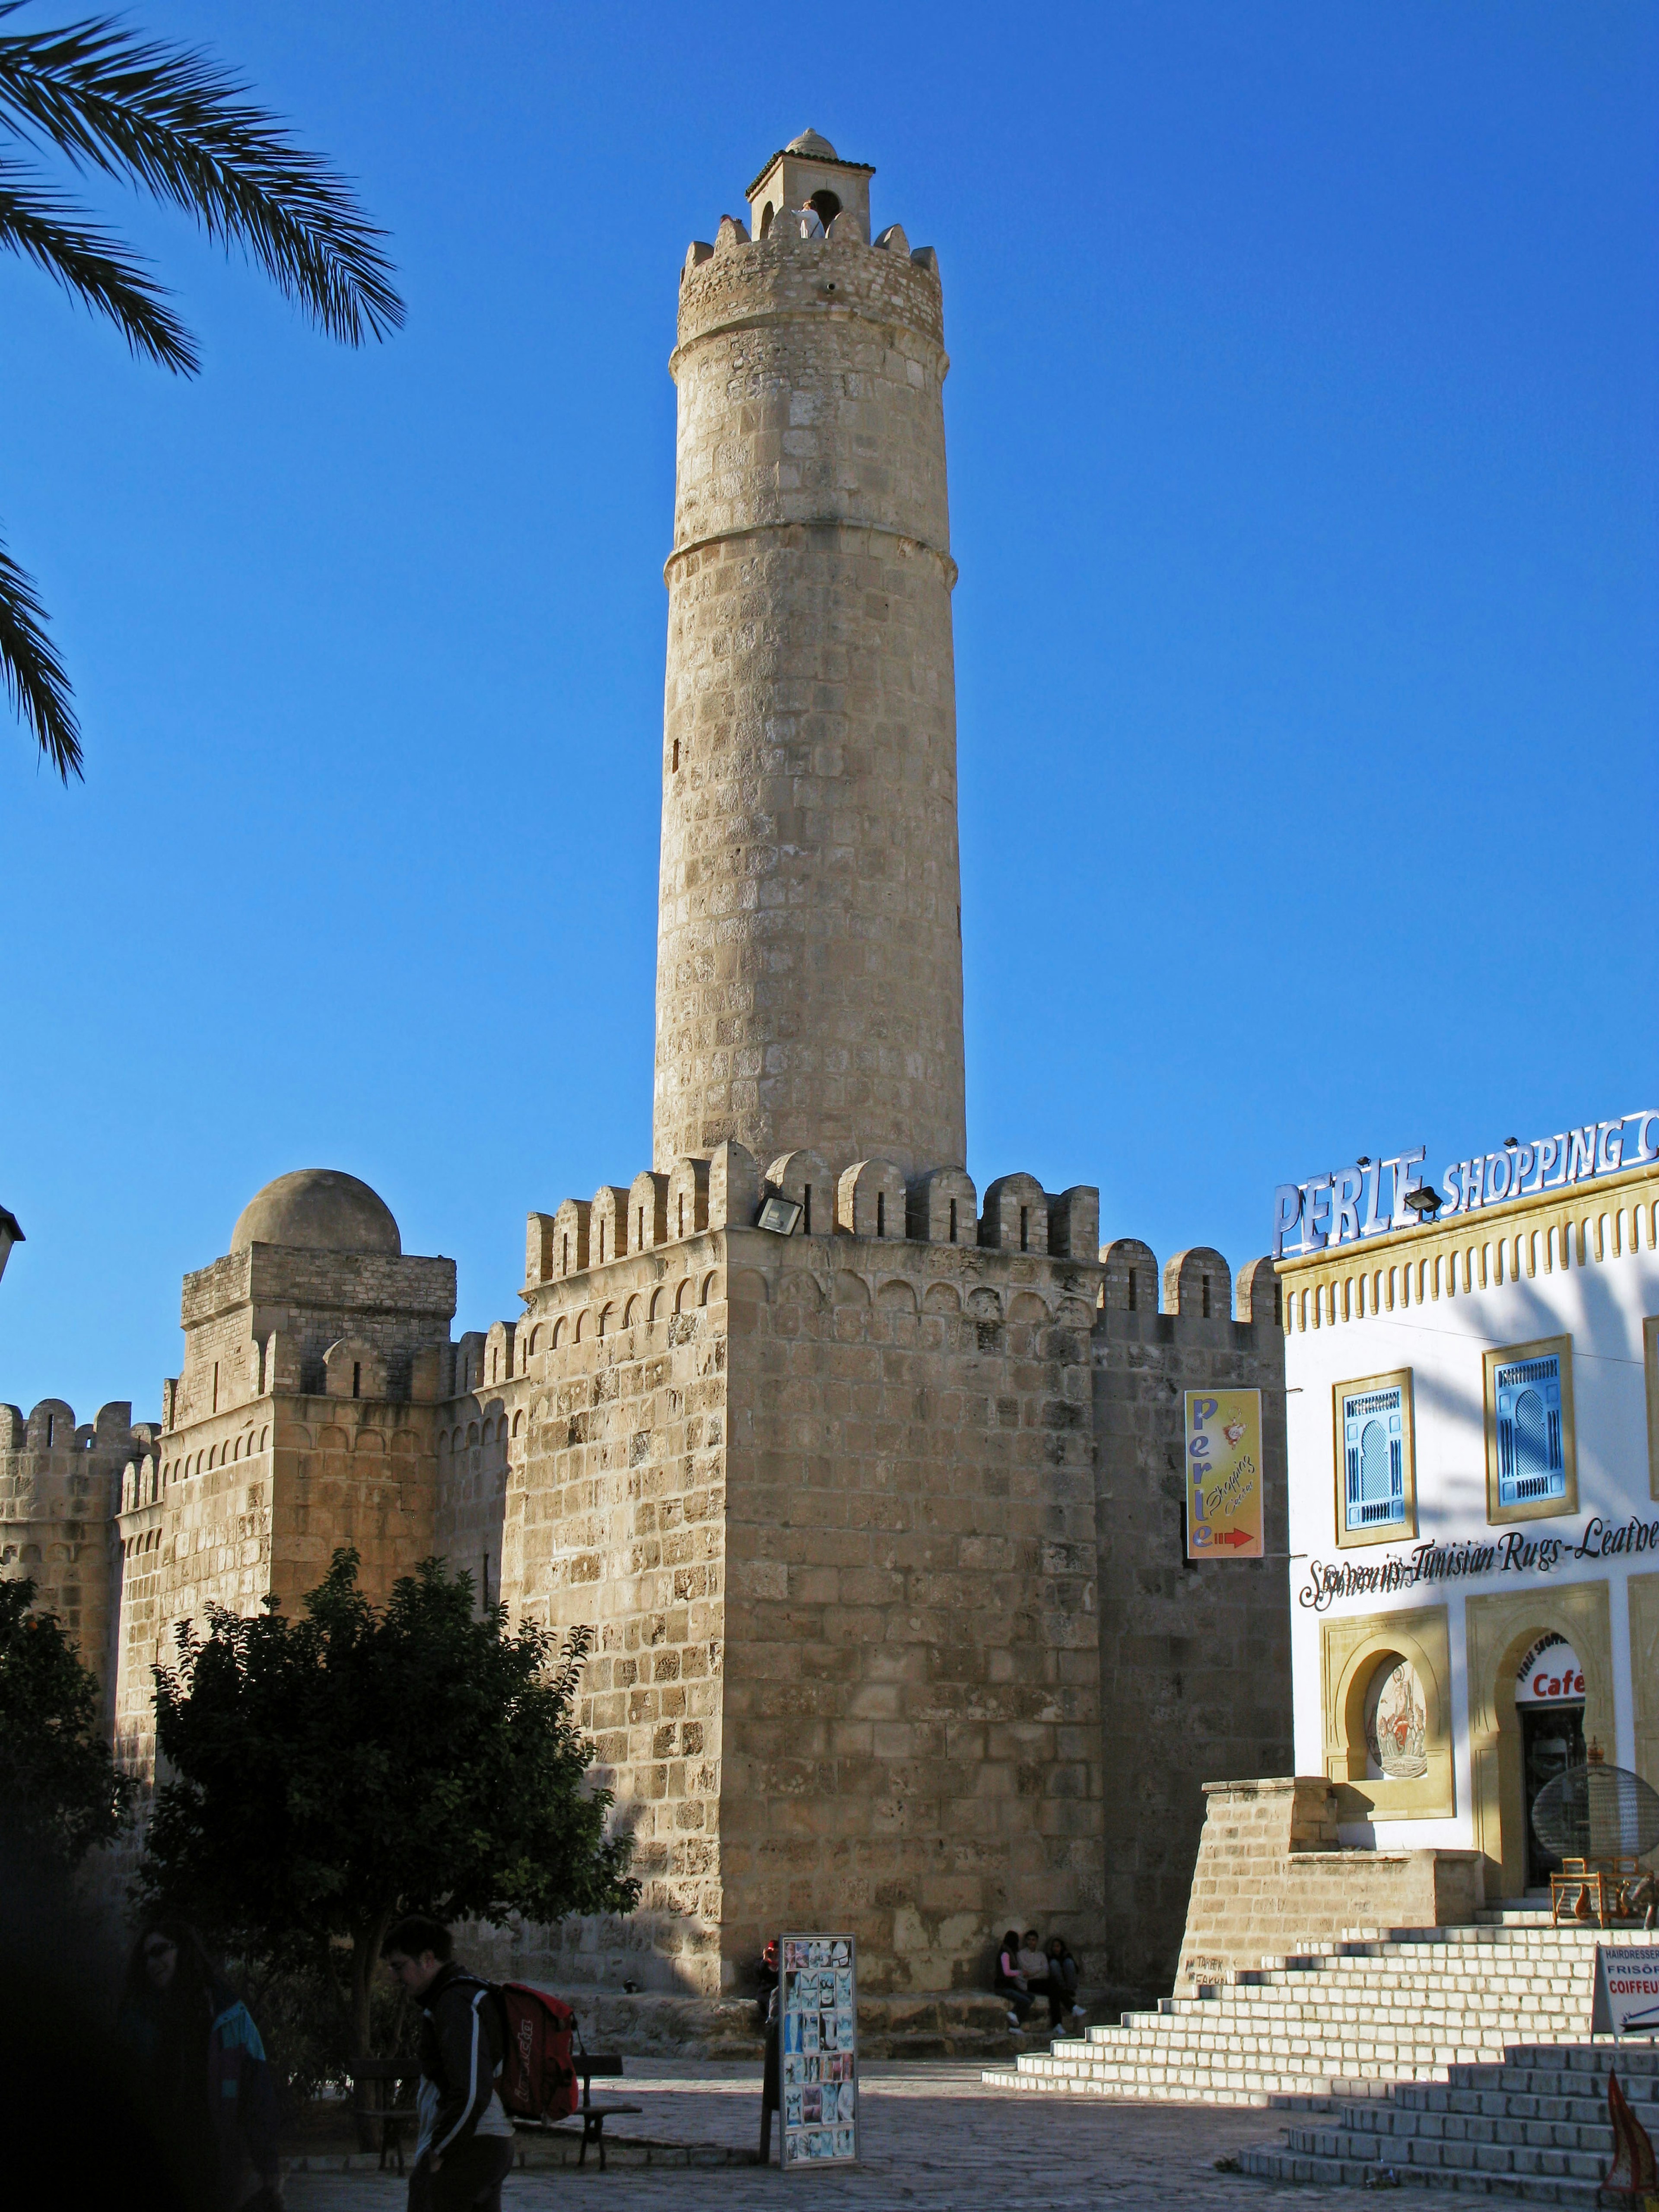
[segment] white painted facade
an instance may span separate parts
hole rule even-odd
[[[1342,1840],[1381,1848],[1474,1847],[1486,1853],[1488,1894],[1512,1894],[1539,1878],[1524,1817],[1528,1778],[1545,1770],[1561,1729],[1659,1786],[1659,1167],[1650,1165],[1280,1262],[1286,1351],[1291,1614],[1297,1771],[1341,1782]]]

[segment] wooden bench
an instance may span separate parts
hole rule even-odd
[[[368,2058],[359,2062],[352,2073],[352,2104],[355,2120],[371,2128],[379,2127],[379,2168],[385,2171],[389,2154],[395,2156],[397,2173],[404,2174],[403,2133],[418,2118],[416,2104],[398,2105],[395,2092],[404,2082],[418,2079],[417,2062],[388,2058]]]
[[[547,2134],[568,2132],[575,2121],[581,2121],[582,2131],[578,2166],[585,2165],[586,2148],[591,2142],[598,2146],[599,2171],[607,2171],[604,2130],[605,2120],[620,2115],[641,2113],[643,2108],[637,2104],[611,2098],[592,2099],[592,2079],[618,2078],[623,2074],[623,2060],[618,2053],[592,2053],[578,2049],[572,2053],[572,2064],[582,2078],[581,2103],[569,2114],[557,2122],[515,2121],[515,2129]]]

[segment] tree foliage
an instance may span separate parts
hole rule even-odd
[[[212,240],[240,246],[323,331],[354,347],[400,326],[404,313],[376,230],[329,161],[299,146],[276,118],[245,100],[246,84],[202,52],[145,40],[118,19],[104,17],[42,32],[0,31],[0,136],[30,149],[51,149],[78,173],[100,172],[191,214]],[[15,155],[0,153],[0,244],[51,275],[70,295],[117,325],[133,351],[183,374],[200,367],[194,343],[142,258]],[[81,743],[66,674],[49,641],[33,581],[0,547],[0,672],[15,708],[63,779],[81,772]],[[27,0],[0,0],[0,23],[9,23]]]
[[[52,1613],[33,1611],[37,1585],[27,1578],[0,1581],[0,1848],[8,1864],[46,1871],[71,1869],[94,1845],[113,1840],[125,1822],[132,1784],[115,1766],[100,1727],[99,1685]]]
[[[139,1884],[145,1901],[185,1910],[234,1948],[279,1962],[331,1964],[337,1946],[351,1946],[349,2009],[354,2049],[366,2047],[369,1988],[385,1929],[398,1911],[423,1909],[447,1919],[631,1910],[639,1886],[626,1875],[631,1839],[605,1834],[611,1793],[584,1785],[594,1751],[573,1717],[574,1698],[592,1632],[574,1630],[562,1642],[534,1621],[511,1631],[501,1605],[475,1615],[471,1578],[428,1559],[377,1608],[358,1588],[358,1554],[345,1547],[292,1619],[273,1609],[247,1619],[214,1607],[205,1639],[182,1632],[177,1666],[156,1669],[158,1742],[171,1773],[157,1792]]]

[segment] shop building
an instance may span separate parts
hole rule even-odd
[[[1489,1900],[1540,1887],[1551,1867],[1528,1818],[1536,1791],[1565,1765],[1596,1754],[1659,1784],[1659,1159],[1649,1146],[1659,1115],[1641,1113],[1453,1164],[1433,1188],[1414,1158],[1359,1163],[1279,1194],[1279,1279],[1285,1342],[1296,1771],[1334,1784],[1340,1842],[1382,1851],[1479,1851]]]

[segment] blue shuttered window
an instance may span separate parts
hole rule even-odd
[[[1559,1356],[1552,1354],[1498,1364],[1494,1377],[1499,1504],[1504,1507],[1565,1496],[1565,1487]]]
[[[1406,1522],[1404,1485],[1404,1413],[1402,1389],[1398,1385],[1341,1395],[1345,1458],[1346,1528],[1351,1533]]]

